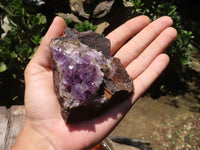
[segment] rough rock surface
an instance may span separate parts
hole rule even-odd
[[[62,115],[64,119],[67,123],[78,121],[90,118],[96,116],[100,112],[113,101],[117,101],[118,98],[123,99],[128,97],[132,93],[133,89],[133,83],[131,78],[123,67],[118,58],[111,57],[110,52],[110,41],[102,36],[98,34],[91,31],[83,32],[78,32],[67,27],[62,37],[53,39],[50,43],[51,52],[52,56],[52,63],[53,67],[54,79],[55,91],[58,97],[62,110]]]
[[[70,0],[70,7],[72,11],[80,16],[81,16],[88,19],[90,17],[101,18],[105,16],[105,15],[109,13],[113,5],[114,1],[115,0],[97,0],[99,1],[93,0]]]

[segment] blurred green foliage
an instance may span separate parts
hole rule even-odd
[[[86,20],[81,24],[75,24],[74,27],[77,31],[81,32],[90,30],[94,31],[98,28],[96,27],[98,26],[94,25],[87,20]]]
[[[9,96],[13,94],[7,91],[6,87],[18,89],[19,87],[23,87],[24,77],[23,75],[25,67],[32,57],[34,52],[38,47],[42,37],[42,32],[44,31],[46,22],[46,17],[40,13],[32,14],[27,13],[24,8],[23,4],[21,0],[0,0],[1,16],[5,16],[8,21],[7,26],[8,30],[5,36],[1,37],[0,42],[0,80],[1,78],[0,86],[1,94],[9,94]],[[13,95],[14,99],[16,99],[17,95]],[[4,17],[2,17],[1,20],[3,22]],[[3,30],[2,28],[1,26],[1,30]]]
[[[95,31],[97,29],[97,25],[92,25],[94,24],[89,21],[90,20],[85,20],[81,23],[74,23],[72,20],[63,18],[65,21],[68,27],[73,28],[80,32],[89,31],[87,30]]]
[[[0,39],[0,72],[7,71],[11,73],[14,77],[18,79],[23,77],[24,68],[31,58],[35,50],[38,46],[40,42],[42,37],[41,33],[45,30],[46,17],[39,13],[35,14],[30,14],[26,13],[21,0],[14,0],[10,1],[0,0],[0,6],[6,15],[8,20],[8,26],[10,26],[10,29],[4,37]]]

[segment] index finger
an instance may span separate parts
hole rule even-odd
[[[111,43],[111,54],[113,55],[124,43],[141,30],[150,23],[150,19],[146,16],[142,15],[134,18],[126,22],[122,25],[116,29],[106,36],[110,41]]]
[[[65,28],[66,28],[66,24],[64,20],[60,17],[55,17],[53,21],[46,34],[42,40],[40,45],[33,58],[32,57],[32,62],[39,64],[40,66],[47,67],[52,64],[49,62],[51,61],[50,57],[51,57],[49,48],[49,44],[52,38],[60,37],[63,33]]]

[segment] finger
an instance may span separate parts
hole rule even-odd
[[[158,36],[162,31],[168,27],[170,27],[173,23],[172,19],[170,17],[164,16],[152,22],[126,44],[116,53],[115,57],[116,57],[120,58],[122,63],[125,67],[134,59],[141,54],[142,51]]]
[[[134,88],[135,86],[134,93],[132,99],[132,103],[133,103],[148,89],[153,82],[157,79],[167,66],[169,62],[169,58],[168,55],[164,54],[160,54],[160,55],[155,58],[155,59],[143,73],[134,80]],[[132,76],[131,73],[130,75]]]
[[[66,24],[64,20],[60,17],[56,16],[58,17],[55,17],[52,23],[43,39],[41,43],[42,45],[46,45],[49,46],[49,42],[50,42],[52,38],[60,37],[63,33],[65,28],[66,28]]]
[[[66,24],[64,20],[60,17],[55,17],[51,25],[46,34],[42,40],[40,45],[33,58],[32,61],[33,62],[40,65],[41,66],[46,67],[50,67],[51,63],[50,62],[51,59],[49,58],[51,57],[49,48],[49,44],[52,38],[60,37],[63,33],[65,28],[66,28]]]
[[[150,20],[147,16],[138,16],[128,21],[116,29],[106,36],[106,38],[110,39],[111,45],[111,54],[113,55],[125,42],[141,30],[146,26],[149,24]]]
[[[163,31],[141,54],[140,56],[139,56],[132,62],[127,66],[128,73],[131,74],[131,75],[133,79],[140,75],[148,66],[155,58],[165,50],[176,37],[177,35],[177,33],[175,29],[171,27],[169,27]]]

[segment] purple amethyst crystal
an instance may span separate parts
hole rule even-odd
[[[52,63],[53,67],[54,81],[55,91],[58,97],[62,110],[62,115],[64,119],[67,123],[78,121],[96,116],[102,110],[113,101],[116,99],[116,95],[120,95],[121,98],[126,98],[132,93],[133,89],[133,83],[131,77],[127,73],[121,64],[118,58],[111,57],[110,52],[110,41],[102,36],[91,31],[84,32],[80,32],[80,33],[75,30],[68,28],[66,28],[64,33],[62,37],[53,39],[50,43],[50,47],[52,56]]]

